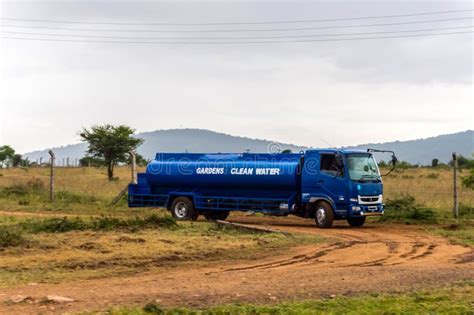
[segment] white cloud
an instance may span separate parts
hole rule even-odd
[[[204,128],[239,135],[271,139],[311,146],[344,145],[423,137],[473,128],[472,34],[448,37],[331,43],[225,46],[168,46],[35,42],[6,40],[0,41],[2,83],[1,87],[2,121],[0,142],[13,144],[20,152],[79,141],[76,133],[81,127],[99,123],[126,123],[141,131],[183,127]],[[38,12],[27,5],[8,14],[19,16],[22,11],[29,17],[36,11],[46,17],[49,9],[53,18],[88,19],[100,20],[100,12],[109,6],[99,3],[93,16],[88,15],[93,8],[77,3],[73,6],[84,10],[69,11],[65,5],[47,9],[40,3]],[[315,13],[298,10],[286,13],[281,3],[269,6],[275,10],[266,16],[267,20],[313,15],[352,16],[359,12],[338,13],[337,5],[320,4],[326,10]],[[161,15],[170,20],[179,20],[179,5],[161,4],[145,13],[146,19]],[[231,20],[264,20],[252,11],[251,3],[228,4],[235,9]],[[113,16],[108,15],[106,20],[127,20],[126,4],[110,6]],[[208,4],[200,9],[211,18],[232,12],[225,4],[216,5],[213,16],[208,10],[214,4]],[[418,5],[418,11],[434,11],[434,7]],[[133,9],[129,16],[137,16],[139,12]]]

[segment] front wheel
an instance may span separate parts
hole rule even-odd
[[[329,204],[325,202],[321,202],[316,206],[315,217],[315,221],[317,226],[321,228],[329,228],[333,225],[334,215],[332,207]]]
[[[204,217],[209,221],[224,220],[229,216],[229,211],[209,211],[203,213]]]
[[[354,217],[356,218],[351,218],[347,219],[348,222],[351,227],[362,227],[364,224],[366,220],[366,217]]]
[[[178,220],[191,220],[195,221],[198,217],[199,213],[195,210],[192,200],[186,197],[177,197],[173,202],[171,208],[171,212],[172,216]]]

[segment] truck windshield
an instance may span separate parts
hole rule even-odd
[[[381,179],[378,167],[376,162],[371,154],[349,154],[347,158],[348,162],[348,171],[350,179],[356,181],[380,181]]]

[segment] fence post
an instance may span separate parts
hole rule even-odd
[[[130,151],[129,153],[131,157],[131,184],[137,184],[137,180],[136,163],[136,154],[134,151]],[[127,193],[128,189],[128,185],[122,189],[116,197],[112,200],[111,205],[114,205]]]
[[[54,172],[55,156],[54,152],[52,150],[48,150],[50,151],[48,152],[51,157],[50,168],[50,192],[49,196],[50,202],[53,202],[54,200]]]
[[[136,162],[136,154],[134,151],[130,151],[131,161],[131,183],[133,184],[137,184],[137,179]]]
[[[458,194],[457,176],[458,162],[457,155],[454,151],[452,154],[453,162],[453,216],[457,219],[458,219],[459,213]]]

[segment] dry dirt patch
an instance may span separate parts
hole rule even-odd
[[[470,258],[471,248],[452,244],[440,237],[428,235],[413,227],[386,225],[372,225],[359,229],[351,229],[342,224],[327,230],[316,229],[313,222],[296,218],[277,219],[264,217],[233,217],[233,221],[251,225],[267,225],[274,229],[296,233],[316,234],[331,239],[331,243],[300,246],[283,253],[259,260],[224,260],[197,265],[191,264],[174,268],[165,267],[133,276],[106,278],[54,284],[40,284],[36,286],[21,286],[0,290],[0,298],[6,299],[11,296],[20,294],[35,297],[57,294],[73,298],[75,302],[65,305],[58,305],[54,310],[59,312],[70,311],[100,310],[121,305],[141,305],[158,299],[163,306],[180,306],[203,307],[215,304],[237,302],[275,303],[275,301],[345,295],[368,292],[397,292],[402,290],[427,288],[445,285],[459,280],[474,279],[474,264]],[[39,306],[34,304],[1,304],[0,313],[37,312]]]

